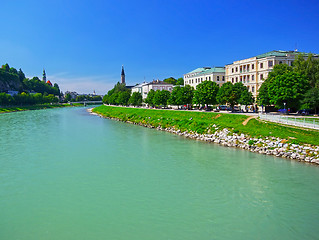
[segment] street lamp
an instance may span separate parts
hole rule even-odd
[[[284,102],[284,113],[286,113],[286,102]]]

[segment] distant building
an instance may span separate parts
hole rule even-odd
[[[189,85],[195,88],[196,90],[196,86],[204,81],[211,81],[216,82],[220,87],[224,82],[225,84],[225,68],[223,67],[212,67],[214,68],[208,67],[201,67],[203,68],[198,68],[186,74],[184,74],[184,85]]]
[[[164,82],[159,80],[153,80],[152,82],[148,83],[143,83],[132,87],[132,93],[135,92],[139,92],[142,94],[142,98],[145,99],[147,96],[150,90],[153,89],[154,91],[158,90],[163,91],[161,90],[166,90],[172,92],[174,85],[169,83]]]
[[[268,75],[273,69],[274,66],[278,64],[286,64],[292,66],[295,59],[296,55],[301,54],[306,58],[309,54],[302,53],[295,51],[271,51],[257,56],[233,62],[232,64],[226,65],[226,82],[236,83],[241,81],[248,89],[253,95],[256,98],[258,94],[258,90],[266,78],[267,79]],[[314,54],[314,57],[318,57],[318,55]]]
[[[125,80],[125,76],[124,67],[122,64],[121,78],[121,82],[122,84],[126,84]]]
[[[46,82],[46,73],[44,68],[43,71],[43,82]]]

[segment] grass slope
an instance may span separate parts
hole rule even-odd
[[[247,134],[253,137],[259,137],[263,138],[268,137],[278,137],[283,139],[287,139],[289,143],[298,143],[315,145],[319,145],[319,131],[301,129],[279,125],[279,124],[267,122],[262,122],[252,118],[245,126],[242,124],[249,116],[242,115],[205,112],[179,111],[173,110],[157,110],[137,108],[114,107],[110,106],[100,106],[93,109],[93,112],[100,114],[106,117],[119,119],[122,121],[128,121],[140,124],[148,124],[156,127],[160,126],[164,128],[171,127],[184,131],[201,133],[212,133],[216,131],[216,128],[220,129],[227,128],[233,132]]]

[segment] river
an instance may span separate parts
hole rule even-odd
[[[278,158],[191,140],[168,133],[102,118],[87,113],[85,108],[65,108],[0,114],[0,239],[40,240],[85,239],[185,239],[319,239],[319,206],[319,167]]]

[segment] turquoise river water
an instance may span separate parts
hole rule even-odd
[[[15,240],[112,239],[179,239],[183,240],[192,239],[319,239],[319,167],[273,157],[191,140],[168,133],[102,118],[88,114],[84,108],[65,108],[0,114],[0,240]]]

